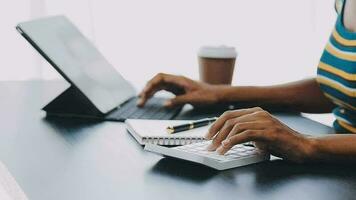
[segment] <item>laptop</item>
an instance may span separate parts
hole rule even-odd
[[[20,23],[16,27],[17,31],[38,51],[71,86],[61,94],[46,105],[43,109],[48,116],[76,117],[85,118],[90,118],[113,121],[123,121],[128,118],[137,119],[172,119],[180,112],[181,107],[172,108],[170,109],[163,107],[164,98],[159,98],[155,97],[148,101],[147,105],[142,108],[136,107],[137,93],[132,85],[120,75],[98,50],[78,29],[69,19],[64,16],[53,16]]]

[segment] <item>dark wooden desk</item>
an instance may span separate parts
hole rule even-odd
[[[87,200],[96,199],[189,199],[200,200],[211,199],[262,199],[266,200],[287,199],[356,199],[356,171],[355,166],[347,165],[300,165],[292,164],[282,161],[273,161],[220,172],[204,167],[180,161],[160,157],[144,151],[126,131],[122,123],[108,122],[100,123],[77,120],[54,119],[50,120],[44,119],[40,109],[43,104],[64,89],[65,85],[32,81],[33,82],[0,82],[0,111],[1,115],[0,128],[0,158],[7,166],[29,198],[35,200],[83,199]]]

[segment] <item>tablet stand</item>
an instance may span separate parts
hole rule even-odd
[[[74,86],[72,85],[58,96],[46,105],[42,110],[46,111],[47,117],[48,115],[67,116],[88,116],[99,117],[104,115],[104,114],[100,112],[92,102],[78,89]]]

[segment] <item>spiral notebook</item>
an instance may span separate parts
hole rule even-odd
[[[204,136],[207,132],[210,126],[207,126],[194,129],[173,134],[169,134],[166,130],[167,126],[178,125],[192,122],[187,120],[154,120],[132,119],[127,119],[125,122],[128,132],[142,145],[149,143],[163,145],[182,145],[189,144],[197,142],[200,142],[204,140]]]

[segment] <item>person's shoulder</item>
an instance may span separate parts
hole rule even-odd
[[[338,14],[340,14],[342,11],[343,6],[344,2],[344,0],[335,0],[335,9]]]

